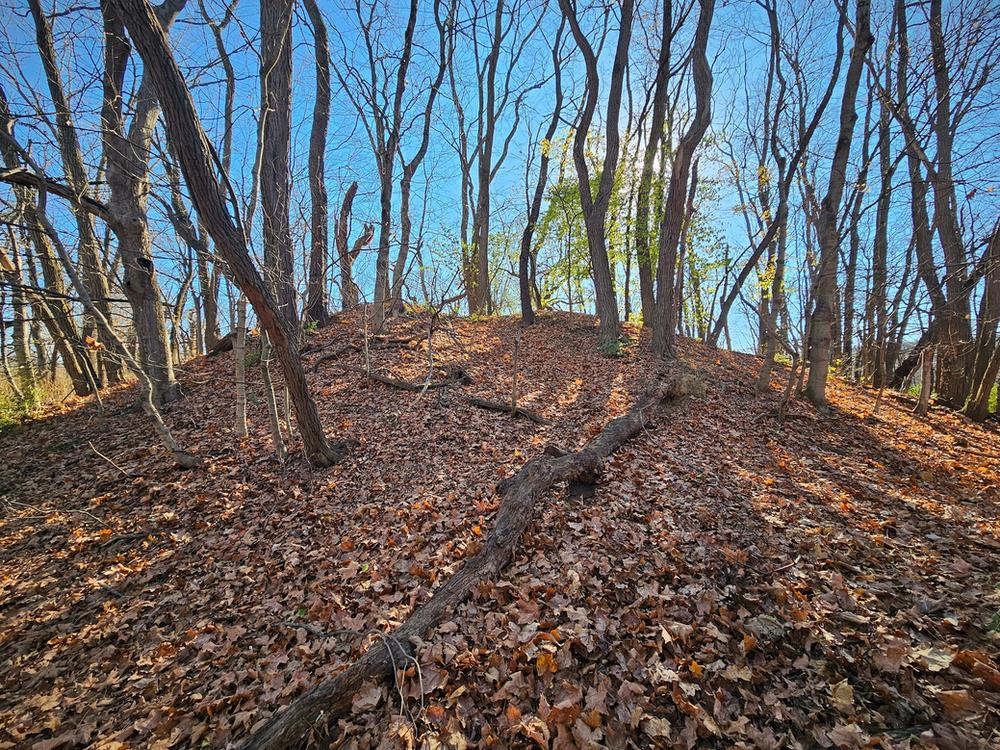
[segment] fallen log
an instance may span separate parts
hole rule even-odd
[[[502,497],[493,527],[479,552],[474,555],[399,627],[370,645],[362,656],[334,678],[312,687],[287,707],[271,717],[241,745],[242,750],[276,750],[296,746],[308,732],[349,712],[356,692],[369,680],[394,678],[396,667],[404,665],[413,658],[415,649],[412,639],[422,638],[432,628],[444,620],[450,610],[464,601],[478,583],[487,578],[496,578],[512,558],[516,544],[535,518],[537,501],[555,484],[597,474],[604,460],[648,425],[650,410],[666,401],[676,409],[686,396],[701,391],[701,380],[687,368],[675,367],[657,375],[649,388],[625,414],[612,420],[578,451],[555,455],[546,452],[526,463],[514,477],[504,480],[497,489]]]

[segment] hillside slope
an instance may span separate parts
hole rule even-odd
[[[683,342],[681,355],[704,375],[708,393],[616,452],[593,492],[554,492],[500,580],[481,589],[427,640],[397,688],[371,685],[355,698],[355,713],[338,729],[338,747],[907,747],[973,748],[1000,743],[1000,596],[1000,438],[995,427],[975,426],[939,409],[918,420],[907,401],[886,396],[876,417],[872,392],[833,380],[830,418],[797,401],[782,424],[774,417],[780,386],[761,398],[753,390],[757,359]],[[239,446],[232,435],[232,354],[195,360],[180,368],[186,398],[165,414],[179,441],[206,459],[205,468],[185,473],[170,466],[125,389],[109,397],[105,416],[85,402],[0,436],[0,748],[225,747],[315,682],[336,673],[425,599],[479,545],[496,508],[495,485],[550,443],[575,448],[629,406],[654,369],[644,347],[630,347],[619,360],[599,357],[591,318],[549,314],[521,337],[520,402],[553,422],[548,425],[474,408],[461,394],[509,399],[516,320],[444,320],[433,342],[436,365],[462,364],[474,382],[419,394],[393,389],[336,364],[363,365],[363,351],[345,351],[310,374],[327,431],[360,441],[346,460],[331,470],[312,470],[293,445],[288,464],[274,462],[256,367],[252,371],[251,437]],[[375,369],[416,382],[427,375],[426,340],[370,351]],[[363,336],[359,315],[347,315],[313,337],[306,365]],[[396,320],[392,337],[419,336],[425,320]]]

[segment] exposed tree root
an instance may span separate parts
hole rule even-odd
[[[449,365],[446,369],[446,375],[443,380],[427,382],[411,382],[369,371],[364,368],[345,364],[337,364],[342,369],[360,374],[370,379],[398,389],[413,392],[421,392],[425,390],[441,388],[454,384],[468,384],[473,381],[465,369],[458,365]],[[512,410],[510,404],[474,396],[462,396],[464,400],[475,407],[524,418],[541,425],[550,425],[551,421],[529,409],[519,406]],[[321,358],[316,364],[328,358],[332,359],[339,355],[335,352]]]
[[[394,676],[395,665],[405,664],[414,653],[413,638],[420,638],[445,619],[451,609],[461,603],[481,580],[497,577],[512,558],[515,545],[536,517],[536,502],[555,484],[594,475],[607,457],[647,426],[650,410],[664,401],[676,407],[684,397],[701,389],[701,381],[690,370],[676,366],[657,376],[651,386],[626,414],[613,420],[580,450],[556,456],[546,453],[526,463],[515,476],[497,486],[502,498],[493,526],[480,551],[473,556],[400,626],[368,647],[364,655],[336,677],[312,687],[284,710],[274,715],[241,746],[245,750],[288,748],[299,743],[306,734],[349,712],[356,692],[366,681]]]
[[[426,339],[426,335],[404,338],[393,338],[381,335],[372,336],[370,343],[370,349],[382,349],[409,348],[413,343]],[[332,351],[324,354],[316,359],[313,363],[312,368],[314,372],[325,362],[337,359],[347,352],[362,352],[364,347],[360,344],[348,343],[339,346]],[[320,352],[322,348],[307,348],[301,352],[302,355]]]
[[[317,371],[322,364],[328,361],[335,360],[347,352],[352,351],[358,352],[362,351],[362,346],[355,344],[345,344],[338,347],[333,351],[322,355],[313,362],[312,368],[313,372]]]
[[[454,384],[467,384],[472,382],[472,378],[465,369],[458,365],[449,365],[445,370],[445,377],[441,380],[428,382],[412,382],[385,375],[356,366],[338,363],[338,367],[347,371],[359,374],[367,378],[401,390],[412,392],[420,392],[425,390],[442,388]]]
[[[551,421],[530,410],[523,407],[519,406],[512,410],[510,404],[481,398],[474,396],[467,396],[466,401],[472,405],[487,410],[510,414],[525,418],[540,425],[551,425]]]

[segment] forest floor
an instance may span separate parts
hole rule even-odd
[[[1000,747],[1000,433],[935,407],[926,419],[912,416],[912,401],[887,393],[876,416],[873,392],[833,379],[829,417],[796,400],[781,423],[775,414],[786,372],[779,368],[770,394],[753,393],[758,359],[682,342],[681,357],[703,373],[708,392],[653,426],[613,455],[593,495],[553,491],[498,582],[483,585],[418,648],[419,670],[411,665],[397,685],[369,685],[355,696],[353,713],[339,723],[336,748],[582,747],[878,747]],[[547,426],[475,408],[461,394],[509,399],[516,320],[443,319],[434,341],[436,364],[462,363],[474,383],[419,394],[392,389],[328,361],[311,370],[320,352],[305,357],[327,431],[361,442],[338,467],[312,470],[294,442],[286,465],[274,461],[257,368],[251,368],[251,437],[241,442],[233,434],[233,354],[186,362],[179,374],[186,396],[165,411],[178,440],[206,459],[202,469],[185,472],[171,466],[125,387],[107,398],[105,415],[83,399],[0,437],[0,749],[222,747],[235,742],[309,686],[336,673],[423,602],[480,545],[497,506],[496,485],[550,443],[576,448],[629,406],[655,367],[643,344],[612,360],[599,356],[591,318],[547,313],[520,344],[521,403],[553,421]],[[427,376],[426,342],[408,348],[372,349],[371,362],[379,371],[415,381]],[[340,317],[310,340],[328,351],[363,337],[358,314]],[[425,331],[426,320],[401,319],[392,336]],[[363,365],[363,353],[346,351],[336,362]]]

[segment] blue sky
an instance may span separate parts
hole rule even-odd
[[[766,23],[759,9],[751,2],[718,3],[710,46],[715,75],[713,137],[731,140],[740,149],[743,138],[757,126],[754,115],[766,81]],[[446,83],[434,115],[430,150],[414,187],[412,210],[415,229],[423,221],[427,261],[438,268],[442,284],[452,277],[457,251],[460,189],[458,160],[451,144],[455,131],[455,110]],[[95,174],[100,152],[99,125],[101,50],[99,22],[93,9],[78,9],[54,19],[64,79],[77,111],[77,123]],[[354,227],[377,219],[377,181],[373,157],[357,113],[335,80],[327,159],[331,223],[346,185],[357,179],[360,187],[354,213]],[[998,110],[986,107],[968,118],[956,147],[960,197],[970,234],[983,235],[997,216]],[[259,93],[256,51],[257,3],[243,0],[225,35],[239,76],[232,176],[239,191],[249,192]],[[493,228],[519,234],[523,222],[525,169],[532,138],[547,122],[552,99],[551,83],[526,96],[520,126],[511,142],[510,153],[493,186]],[[213,45],[195,1],[189,0],[171,35],[209,133],[220,143],[222,83]],[[5,27],[0,38],[4,84],[16,113],[50,109],[26,7],[4,0]],[[307,150],[314,89],[312,37],[300,8],[294,34],[293,138],[293,221],[302,249],[305,245],[304,217],[308,216]],[[791,19],[802,17],[799,46],[814,101],[819,96],[832,54],[836,15],[825,3],[792,3],[781,16],[792,40]],[[703,179],[715,182],[715,200],[700,205],[701,214],[737,257],[749,245],[737,197],[717,148],[707,147],[700,160]],[[513,75],[514,80],[526,86],[550,76],[550,46],[559,17],[557,3],[520,2],[520,18],[544,17]],[[655,42],[659,26],[652,3],[639,3],[631,53],[632,106],[639,110],[653,60],[647,41]],[[358,21],[349,2],[319,0],[329,26],[334,66],[356,61],[361,53]],[[422,90],[434,68],[437,43],[430,1],[419,10],[415,54],[408,80],[408,92]],[[168,297],[175,286],[178,245],[155,201],[150,203],[150,217],[157,235],[156,264]],[[373,31],[383,42],[388,68],[392,74],[409,4],[395,0],[381,4]],[[900,266],[909,238],[908,195],[900,168],[893,200],[891,261]],[[822,194],[840,97],[839,88],[807,157],[818,167],[819,190]],[[458,75],[461,101],[467,112],[475,112],[479,87],[467,34],[460,40]],[[19,138],[29,140],[55,176],[61,174],[50,134],[35,116],[18,123]],[[804,247],[800,233],[790,245],[789,289],[804,287]],[[746,350],[753,342],[741,309],[733,310],[733,345]],[[563,83],[576,96],[581,90],[583,70],[577,53],[568,65]],[[358,261],[357,278],[365,289],[371,286],[374,258],[373,247]],[[887,10],[877,3],[872,22],[883,39],[888,29]],[[584,26],[592,32],[604,19],[598,7],[584,14]],[[872,208],[862,226],[863,251],[870,247]],[[686,46],[698,10],[694,10],[677,42]],[[219,19],[223,7],[220,0],[207,0],[209,13]],[[509,109],[497,125],[502,136],[513,123]],[[606,70],[615,45],[606,43],[600,64]],[[911,21],[914,47],[922,43],[916,15]],[[862,90],[858,103],[860,136],[867,93]],[[860,158],[860,138],[856,138],[852,159],[854,175]],[[412,155],[415,127],[404,139],[403,149]],[[468,29],[469,3],[463,3],[459,24]],[[408,112],[411,117],[423,106],[423,96],[415,97]],[[984,99],[996,98],[998,86],[992,80]],[[44,6],[61,12],[69,6],[62,0]],[[72,231],[64,210],[59,211],[59,225]],[[616,13],[609,16],[613,34],[617,30]],[[596,128],[603,122],[603,92]],[[142,68],[134,55],[132,72]],[[623,156],[634,164],[634,151]],[[879,186],[870,189],[872,204]]]

